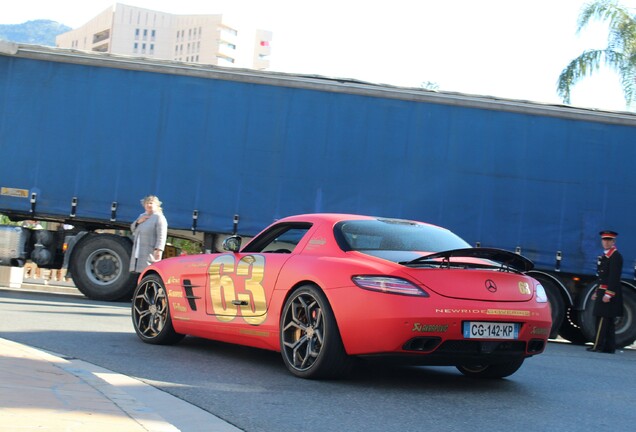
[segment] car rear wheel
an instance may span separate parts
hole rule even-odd
[[[134,327],[137,334],[141,340],[147,343],[152,344],[164,345],[173,344],[181,340],[185,336],[175,332],[171,320],[167,297],[165,289],[160,277],[156,275],[149,275],[144,277],[134,292],[132,306],[132,318]]]
[[[353,361],[345,352],[333,312],[325,296],[320,289],[312,285],[305,285],[293,292],[286,302],[284,306],[280,324],[280,341],[282,357],[286,366],[292,374],[302,378],[314,379],[319,378],[338,378],[347,375],[351,368]]]
[[[490,379],[503,378],[514,374],[522,365],[525,359],[521,358],[504,363],[500,363],[487,365],[463,365],[457,366],[457,369],[466,376],[477,378],[488,378]]]

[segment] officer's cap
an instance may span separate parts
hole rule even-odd
[[[615,239],[618,235],[618,233],[610,230],[604,230],[599,233],[602,239]]]

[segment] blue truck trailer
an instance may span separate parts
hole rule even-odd
[[[0,265],[21,265],[30,258],[43,268],[67,267],[77,287],[88,297],[109,300],[130,296],[136,280],[127,271],[132,246],[127,228],[142,210],[139,199],[153,193],[162,199],[171,230],[176,234],[197,234],[209,250],[234,229],[235,214],[240,218],[239,233],[250,237],[277,218],[293,214],[320,212],[354,213],[422,220],[450,228],[472,244],[518,251],[536,263],[531,274],[545,286],[553,310],[553,333],[578,344],[591,340],[595,329],[589,298],[596,282],[596,264],[600,252],[599,230],[608,229],[619,231],[618,245],[625,259],[623,278],[625,305],[623,317],[617,320],[617,343],[625,345],[636,340],[636,227],[633,222],[636,205],[628,193],[636,188],[633,164],[636,159],[636,116],[630,113],[601,111],[479,96],[379,85],[350,80],[206,66],[2,42],[0,48],[0,212],[14,221],[33,219],[74,226],[73,231],[46,230],[36,233],[13,227],[3,227],[4,249],[0,246]]]

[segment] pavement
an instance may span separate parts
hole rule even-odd
[[[0,337],[0,428],[3,432],[44,431],[137,432],[146,431],[169,432],[179,431],[188,432],[241,432],[237,428],[206,411],[132,377],[122,375],[78,359],[66,357],[62,354],[45,351],[8,340]],[[0,282],[0,290],[43,291],[71,295],[81,295],[71,282],[32,280],[26,280],[19,286],[10,287]]]

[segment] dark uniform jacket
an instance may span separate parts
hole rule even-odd
[[[623,303],[621,283],[621,276],[623,264],[623,257],[614,246],[606,252],[601,258],[598,268],[599,280],[599,284],[596,291],[596,298],[593,312],[595,316],[608,317],[613,317],[622,316],[623,312]],[[602,300],[605,293],[609,293],[612,297],[609,303],[604,303]]]

